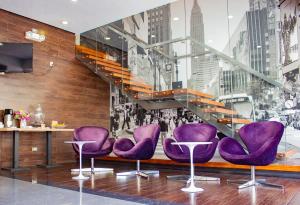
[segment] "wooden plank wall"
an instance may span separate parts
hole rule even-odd
[[[39,43],[34,43],[33,53],[34,57],[33,64],[33,73],[8,74],[0,77],[0,110],[7,108],[18,109],[24,109],[32,111],[37,104],[41,104],[46,115],[46,122],[49,124],[51,120],[57,120],[61,122],[65,122],[70,128],[75,128],[84,125],[100,125],[108,128],[109,122],[109,85],[103,81],[78,62],[75,58],[74,50],[75,34],[20,16],[5,11],[0,9],[0,42],[31,42],[24,38],[25,32],[33,28],[38,29],[44,32],[46,36],[46,41]],[[29,134],[25,133],[20,136],[20,166],[31,166],[45,162],[45,136],[41,133]],[[54,162],[61,163],[61,162],[74,161],[74,154],[71,146],[63,143],[64,141],[72,139],[72,133],[55,133],[53,141],[53,156]],[[0,133],[0,167],[10,166],[11,162],[12,138],[8,133]],[[53,61],[55,66],[52,71],[48,72],[50,61]],[[32,146],[38,146],[38,152],[31,152]]]

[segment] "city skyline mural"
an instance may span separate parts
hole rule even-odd
[[[275,0],[241,0],[237,6],[234,0],[180,0],[175,2],[134,15],[82,34],[82,36],[90,41],[97,41],[96,48],[104,50],[110,58],[115,60],[132,72],[136,80],[145,82],[153,87],[154,91],[162,91],[181,88],[193,89],[214,96],[214,100],[222,102],[228,107],[236,111],[239,117],[253,121],[268,120],[280,121],[287,127],[279,150],[293,150],[290,158],[300,158],[299,152],[300,148],[300,103],[299,46],[299,8],[297,0],[287,0],[279,2]],[[111,107],[112,116],[120,114],[111,120],[120,119],[118,129],[112,127],[111,129],[120,130],[130,130],[137,125],[148,123],[150,118],[158,123],[167,123],[170,132],[172,120],[177,119],[180,112],[176,109],[164,111],[152,111],[141,113],[139,106],[128,100],[117,101],[117,97]],[[195,111],[194,114],[185,115],[184,122],[202,121]],[[237,129],[243,125],[232,125],[232,129]],[[122,88],[115,93],[122,93]],[[126,117],[130,112],[131,116]]]

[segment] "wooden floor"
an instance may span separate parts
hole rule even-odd
[[[142,197],[163,202],[171,202],[180,204],[227,205],[252,205],[256,204],[267,205],[293,205],[300,204],[300,179],[283,178],[273,177],[266,177],[268,182],[280,184],[285,186],[285,190],[274,189],[265,187],[249,188],[242,190],[238,190],[236,184],[227,184],[226,179],[248,179],[250,175],[241,175],[224,172],[215,173],[201,172],[201,168],[196,167],[196,174],[201,175],[217,177],[221,177],[221,182],[196,182],[197,186],[204,188],[204,192],[196,194],[188,194],[181,191],[180,189],[185,186],[185,182],[168,180],[166,179],[166,175],[189,174],[189,170],[184,167],[176,168],[178,167],[164,167],[158,166],[161,174],[157,177],[152,177],[148,180],[140,177],[122,178],[117,177],[112,173],[97,175],[90,179],[84,182],[84,190],[96,193],[106,192],[110,192],[120,196],[129,196]],[[67,164],[60,167],[51,169],[35,168],[28,172],[21,172],[13,174],[6,171],[1,171],[1,175],[6,176],[14,177],[18,179],[68,188],[74,189],[78,189],[78,182],[71,179],[70,168],[76,168],[77,164]],[[133,164],[114,162],[107,162],[97,161],[96,165],[104,167],[109,167],[114,168],[115,173],[134,169]],[[142,164],[142,168],[152,169],[158,165],[146,165]]]

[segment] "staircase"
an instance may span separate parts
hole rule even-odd
[[[94,49],[98,46],[97,42],[91,43],[81,39],[81,45],[76,46],[76,58],[93,72],[107,82],[116,86],[122,90],[122,93],[127,95],[133,102],[138,104],[147,110],[158,109],[181,108],[186,108],[198,116],[203,121],[216,127],[218,131],[227,136],[233,137],[240,140],[238,133],[239,128],[245,124],[251,123],[253,120],[238,111],[234,109],[233,103],[224,102],[220,96],[222,95],[220,91],[216,91],[215,87],[222,87],[215,82],[210,85],[210,91],[206,92],[201,92],[195,89],[191,89],[187,86],[179,89],[169,89],[160,85],[158,86],[150,80],[153,76],[145,73],[149,70],[143,70],[142,74],[137,74],[126,66],[120,60],[114,60],[104,50]],[[293,93],[285,88],[281,84],[250,68],[216,50],[187,37],[186,39],[175,39],[173,43],[185,41],[201,47],[205,47],[205,53],[196,54],[187,54],[182,56],[168,57],[173,61],[179,61],[189,56],[192,58],[196,56],[206,56],[208,55],[217,60],[219,64],[222,64],[222,72],[230,72],[241,71],[253,76],[254,80],[265,83],[269,86],[263,90],[276,88],[281,92],[286,92]],[[133,37],[111,28],[114,31],[125,38],[130,39],[135,42],[144,49],[152,50],[164,56],[163,52],[155,47],[153,48],[138,41]],[[282,140],[279,147],[279,156],[286,156],[289,151],[299,150],[299,148]],[[164,154],[161,143],[157,143],[156,156],[162,157]],[[251,91],[254,88],[243,88],[241,92],[251,96]],[[237,93],[231,92],[229,93],[222,93],[233,97]],[[253,103],[252,111],[255,110]]]
[[[76,56],[79,61],[95,73],[106,81],[117,86],[125,92],[132,100],[140,105],[146,110],[157,109],[161,109],[178,108],[183,107],[188,109],[197,115],[205,122],[211,124],[216,127],[219,131],[228,136],[235,136],[235,125],[240,124],[247,124],[252,121],[249,119],[245,119],[230,107],[226,107],[224,103],[217,100],[215,96],[195,90],[186,88],[182,89],[174,89],[170,90],[156,91],[153,86],[134,74],[127,68],[122,66],[118,61],[110,60],[108,55],[102,51],[92,49],[78,44],[76,47]]]

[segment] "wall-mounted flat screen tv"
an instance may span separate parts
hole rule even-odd
[[[10,73],[23,72],[27,73],[33,71],[33,44],[31,43],[14,43],[0,42],[0,72]]]

